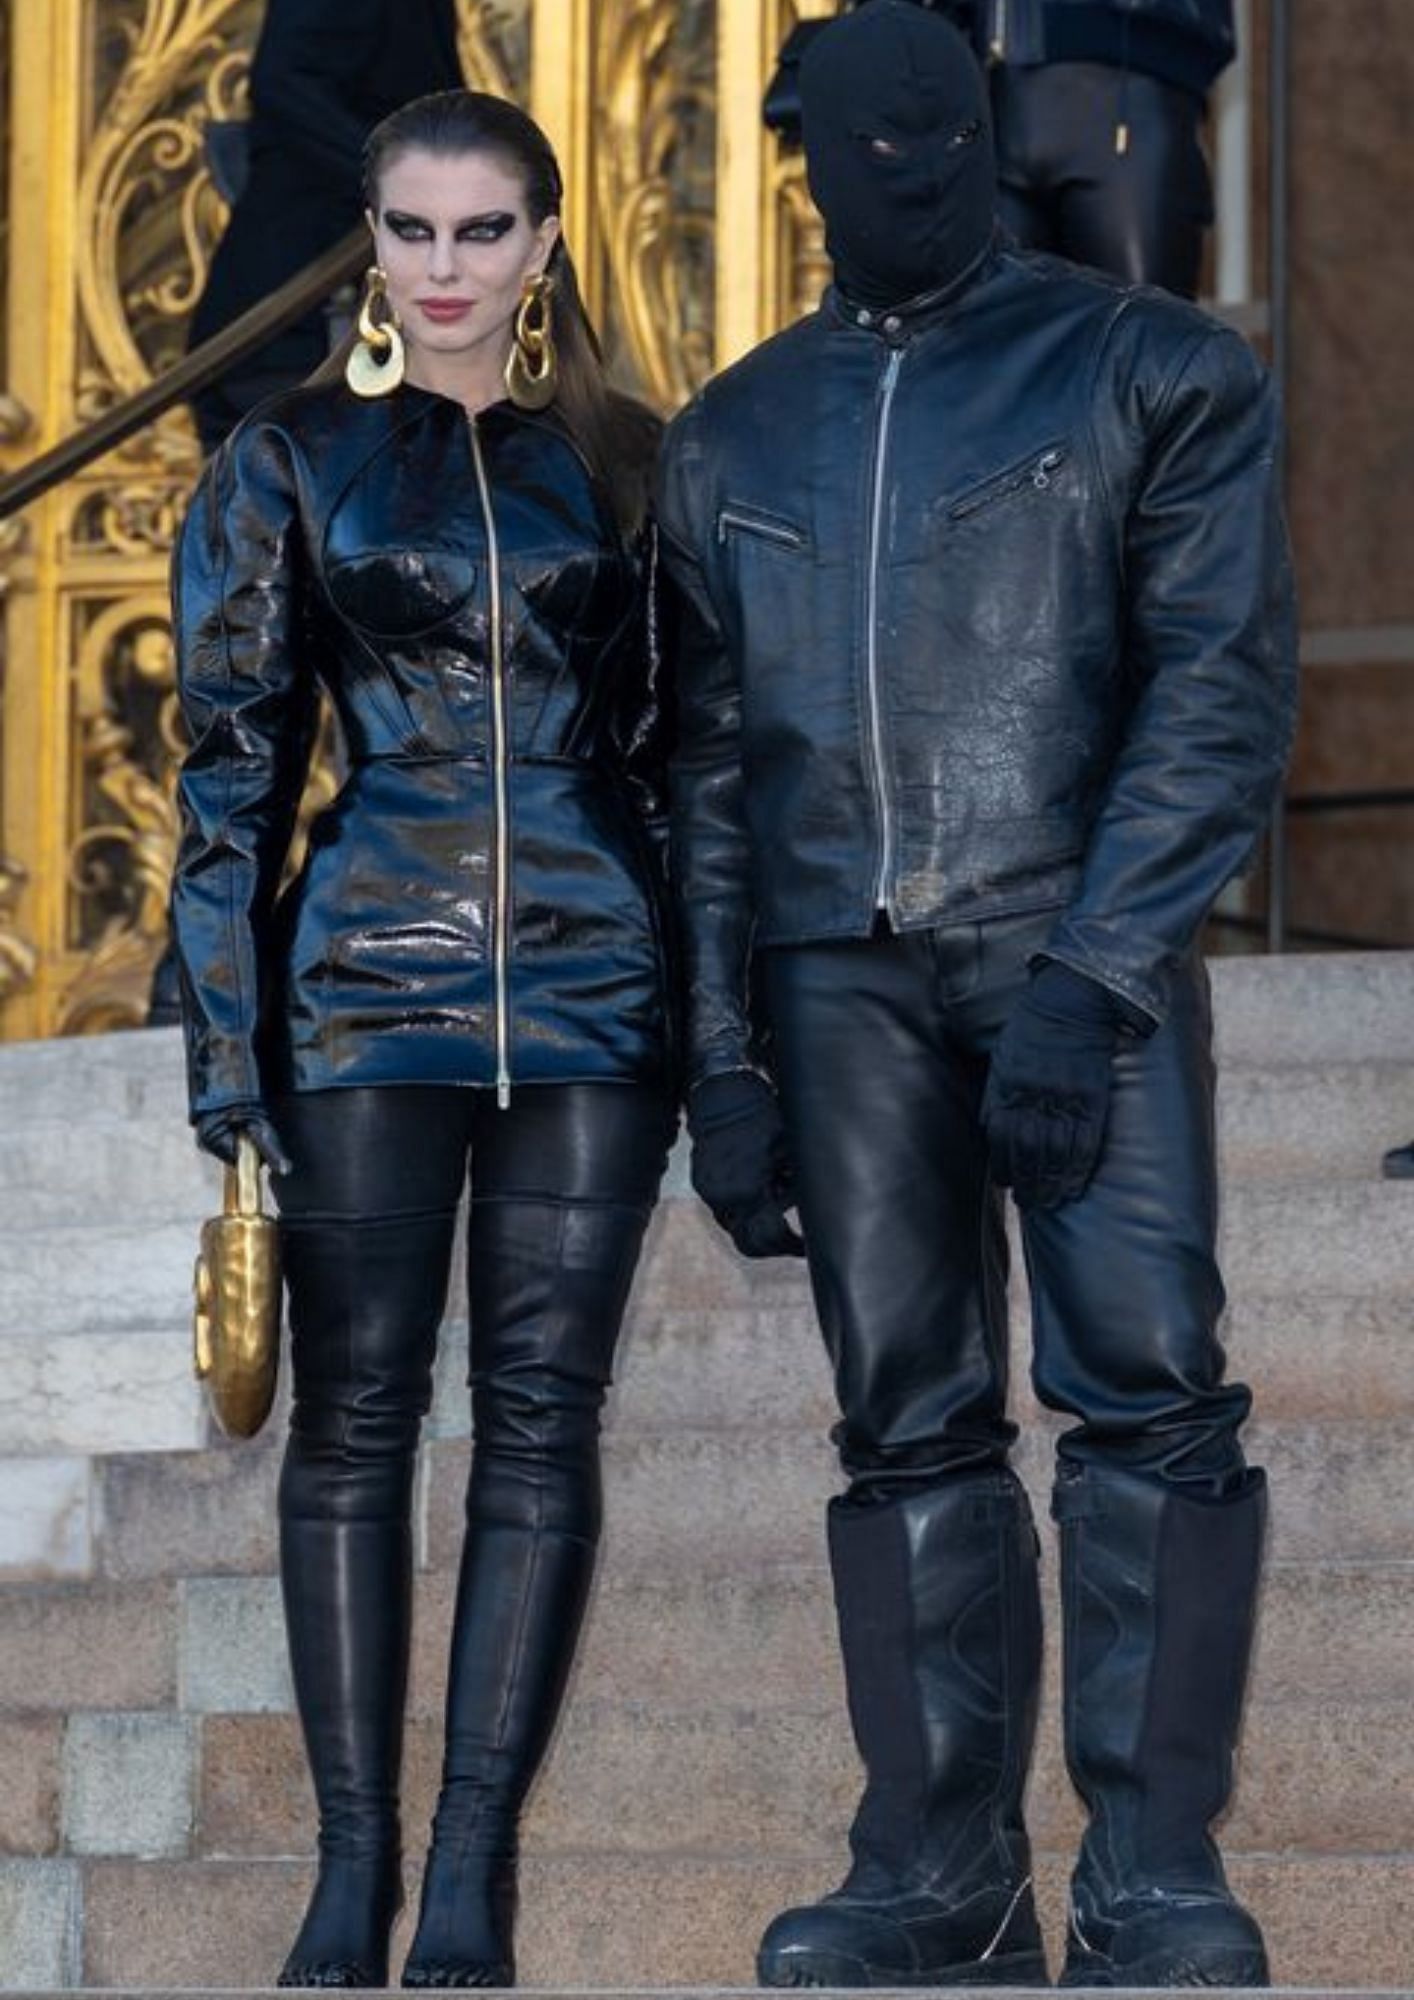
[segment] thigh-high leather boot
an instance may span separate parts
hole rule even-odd
[[[901,1499],[832,1502],[829,1520],[831,1554],[851,1719],[868,1783],[850,1835],[854,1864],[844,1884],[818,1904],[785,1912],[766,1931],[757,1961],[760,1981],[772,1986],[1044,1985],[1046,1970],[1034,1905],[1022,1798],[1034,1732],[1040,1661],[1036,1534],[1025,1494],[1010,1472],[967,1473]]]
[[[1256,1471],[1228,1497],[1190,1495],[1155,1479],[1089,1466],[1068,1468],[1057,1485],[1054,1508],[1061,1529],[1065,1648],[1065,1730],[1068,1768],[1091,1816],[1074,1876],[1064,1984],[1112,1986],[1263,1986],[1269,1975],[1260,1929],[1231,1895],[1209,1826],[1228,1800],[1252,1635],[1265,1516],[1265,1481]]]
[[[509,1986],[515,1981],[514,1931],[519,1815],[559,1714],[591,1584],[602,1515],[597,1422],[647,1211],[605,1203],[494,1201],[475,1205],[470,1242],[474,1450],[449,1673],[445,1762],[417,1929],[401,1982],[411,1988]]]
[[[344,1223],[285,1222],[282,1240],[291,1301],[296,1402],[280,1490],[282,1584],[295,1694],[320,1813],[318,1878],[309,1910],[278,1982],[284,1987],[373,1987],[387,1984],[389,1933],[402,1901],[398,1798],[411,1616],[412,1564],[410,1494],[419,1423],[430,1394],[430,1371],[450,1252],[450,1216]]]

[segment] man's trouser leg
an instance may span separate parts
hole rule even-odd
[[[970,931],[772,953],[768,972],[782,1093],[793,1148],[817,1306],[836,1377],[842,1419],[835,1435],[851,1487],[829,1510],[830,1549],[851,1717],[868,1782],[850,1837],[855,1862],[843,1887],[817,1905],[785,1913],[766,1932],[758,1965],[764,1984],[1039,1984],[1045,1979],[1021,1802],[1034,1725],[1040,1654],[1035,1536],[1024,1494],[1005,1464],[1013,1432],[1005,1419],[1005,1245],[976,1120],[986,1067],[947,1042],[947,1005],[972,989],[980,973],[977,933]]]
[[[1091,1816],[1073,1883],[1065,1980],[1079,1984],[1265,1984],[1266,1961],[1258,1926],[1232,1899],[1209,1827],[1228,1799],[1255,1613],[1265,1506],[1264,1477],[1246,1466],[1236,1435],[1251,1400],[1244,1386],[1226,1382],[1215,1327],[1224,1299],[1214,1254],[1217,1197],[1207,979],[1196,962],[1176,973],[1170,1017],[1148,1041],[1127,1042],[1117,1058],[1104,1152],[1094,1180],[1079,1202],[1024,1217],[1023,1232],[1034,1302],[1036,1388],[1044,1401],[1081,1419],[1061,1441],[1054,1511],[1061,1528],[1067,1760]]]

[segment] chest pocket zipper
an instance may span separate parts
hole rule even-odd
[[[964,519],[1012,493],[1029,486],[1038,491],[1044,491],[1051,485],[1054,474],[1064,462],[1067,454],[1063,446],[1050,446],[1043,451],[993,477],[952,504],[946,513],[949,522]]]
[[[770,515],[725,506],[717,513],[716,540],[725,546],[732,530],[765,540],[775,545],[796,550],[804,549],[807,543],[806,533],[784,520]]]

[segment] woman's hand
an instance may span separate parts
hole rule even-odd
[[[252,1142],[262,1161],[272,1174],[283,1175],[290,1171],[292,1164],[285,1152],[273,1125],[259,1103],[250,1102],[226,1107],[199,1115],[193,1122],[197,1146],[230,1166],[236,1163],[238,1139],[243,1135]]]

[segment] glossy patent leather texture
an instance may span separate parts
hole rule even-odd
[[[658,506],[665,569],[675,581],[676,669],[682,683],[673,819],[689,989],[690,1079],[759,1062],[746,977],[751,947],[868,935],[881,905],[898,931],[1052,910],[1047,951],[1162,1020],[1171,978],[1213,900],[1260,834],[1291,740],[1296,651],[1289,561],[1279,504],[1276,407],[1268,379],[1242,339],[1184,302],[1032,254],[999,247],[960,285],[892,313],[852,310],[839,295],[708,385],[669,430]]]
[[[661,1079],[668,1071],[667,972],[655,842],[665,721],[650,627],[648,550],[625,547],[603,494],[553,412],[532,417],[501,403],[470,421],[460,404],[411,386],[362,403],[340,381],[276,398],[242,426],[206,472],[180,539],[175,571],[180,686],[192,744],[181,778],[182,836],[172,896],[194,1113],[286,1092],[390,1082],[477,1084]],[[299,878],[276,896],[305,775],[320,689],[327,691],[342,733],[347,774],[333,803],[317,816]]]

